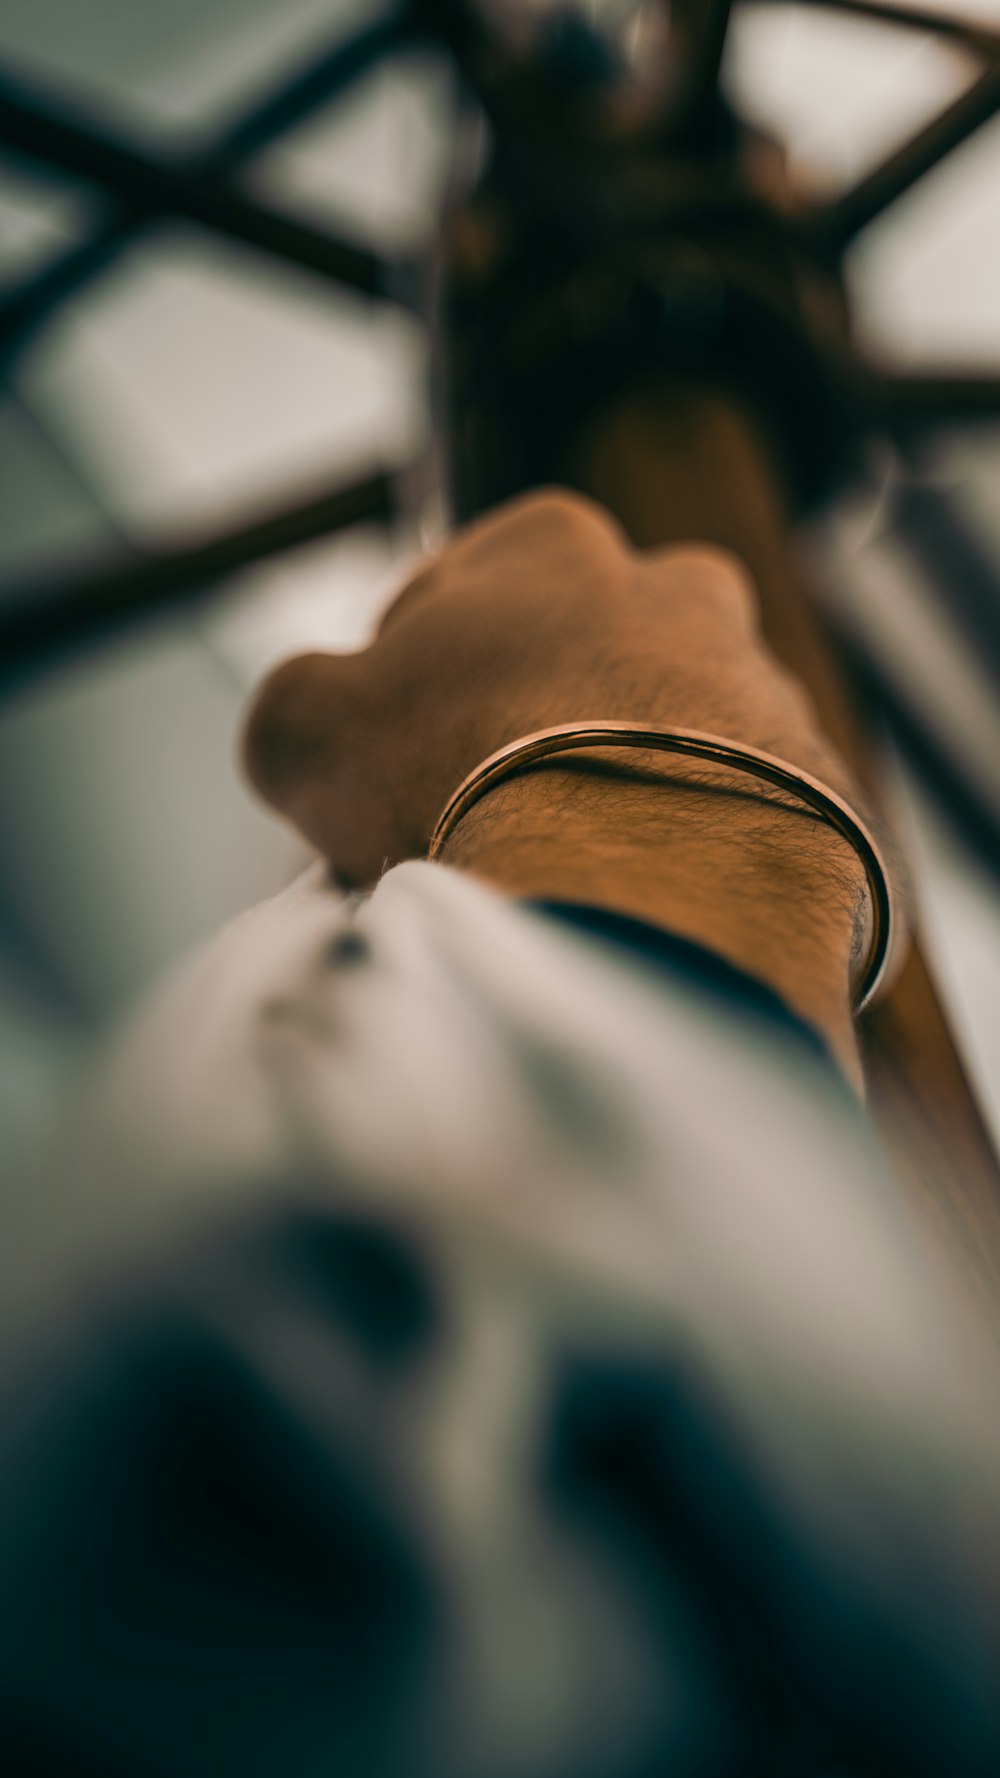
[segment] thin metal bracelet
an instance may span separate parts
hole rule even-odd
[[[703,759],[740,770],[791,793],[815,811],[853,847],[864,867],[872,904],[872,930],[868,954],[861,974],[854,1007],[859,1012],[873,1001],[886,977],[894,935],[893,893],[888,869],[875,838],[860,817],[842,797],[802,769],[763,751],[700,730],[658,728],[607,720],[596,720],[585,723],[560,725],[535,732],[507,744],[480,763],[459,786],[439,816],[426,855],[435,860],[457,824],[487,792],[536,761],[559,753],[594,747],[617,747],[659,750]]]

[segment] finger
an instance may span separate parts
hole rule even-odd
[[[264,799],[295,826],[332,864],[345,884],[362,887],[376,880],[394,843],[382,753],[382,738],[367,650],[357,655],[309,654],[284,662],[264,680],[248,713],[243,736],[243,761],[251,782]]]

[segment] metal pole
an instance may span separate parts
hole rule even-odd
[[[808,687],[826,730],[871,792],[878,793],[879,777],[876,736],[862,697],[806,595],[794,560],[789,505],[782,471],[760,422],[726,397],[694,385],[653,388],[621,399],[575,440],[559,470],[573,485],[601,500],[615,513],[638,546],[655,547],[698,537],[736,551],[749,567],[758,588],[763,626],[771,647]],[[889,997],[861,1020],[860,1036],[871,1107],[897,1172],[909,1194],[921,1203],[944,1237],[970,1257],[994,1307],[1000,1300],[1000,1171],[919,941]]]

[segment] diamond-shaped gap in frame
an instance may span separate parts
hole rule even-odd
[[[847,255],[846,268],[853,304],[856,344],[870,359],[906,370],[932,370],[937,366],[1000,372],[1000,118],[993,119],[948,156],[861,234]]]
[[[120,529],[148,544],[168,542],[241,520],[306,494],[347,484],[379,465],[407,461],[421,446],[427,426],[424,386],[425,341],[421,327],[394,308],[369,304],[194,230],[161,228],[129,253],[65,313],[33,351],[20,376],[25,396],[78,461]]]
[[[423,46],[385,59],[351,90],[287,136],[252,165],[243,180],[254,195],[321,226],[325,224],[389,253],[413,251],[427,244],[436,227],[447,179],[456,103],[452,65],[442,53]]]
[[[778,2],[736,6],[732,17],[722,71],[723,90],[741,115],[778,138],[788,151],[790,172],[805,197],[820,201],[851,187],[972,84],[981,64],[967,49],[940,36],[819,5],[800,6]]]

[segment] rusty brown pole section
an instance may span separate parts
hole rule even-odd
[[[826,729],[876,799],[880,774],[875,730],[847,667],[807,597],[795,558],[789,500],[763,423],[725,393],[652,381],[620,401],[575,437],[563,467],[565,480],[605,502],[639,546],[660,546],[697,537],[734,550],[747,563],[758,587],[764,631],[773,649],[808,687]],[[862,1020],[861,1038],[871,1107],[898,1176],[938,1230],[969,1256],[995,1307],[1000,1304],[1000,1171],[918,941],[889,997]]]

